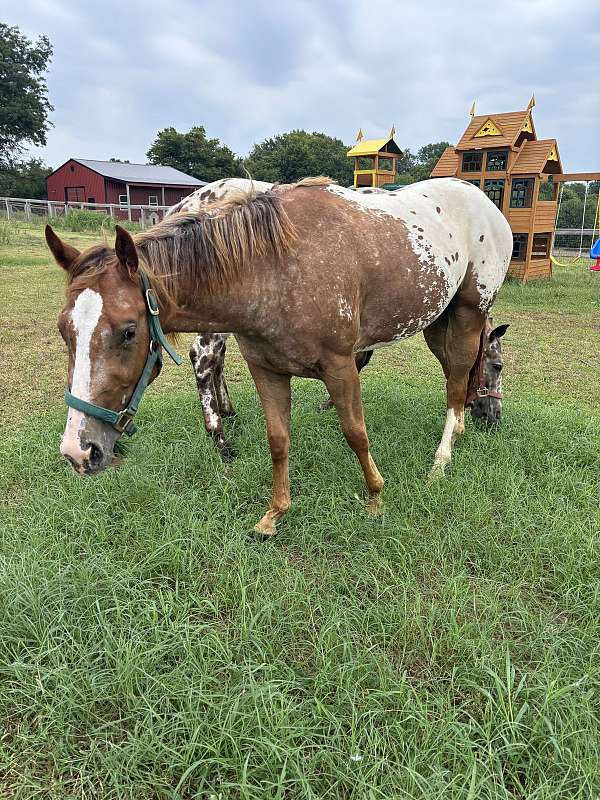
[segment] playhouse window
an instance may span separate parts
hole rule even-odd
[[[528,237],[528,233],[515,233],[513,236],[513,248],[511,260],[520,261],[526,260],[525,259],[527,249]]]
[[[533,186],[534,182],[533,179],[513,179],[512,183],[510,203],[510,208],[530,208],[532,203]]]
[[[480,179],[475,179],[473,180],[468,180],[467,182],[476,186],[477,186],[479,189],[481,185],[480,183]]]
[[[538,234],[534,234],[533,239],[531,257],[533,259],[545,259],[549,257],[550,247],[550,239],[551,235],[548,233],[540,233]]]
[[[551,175],[546,181],[540,181],[539,187],[538,200],[543,201],[554,201],[557,199],[558,183],[555,183]]]
[[[504,150],[490,151],[487,154],[487,159],[486,163],[487,167],[487,171],[502,171],[506,170],[508,157],[508,151]]]
[[[379,156],[378,162],[379,164],[379,169],[383,171],[393,171],[393,161],[391,158]]]
[[[498,208],[502,207],[503,194],[504,190],[504,180],[485,180],[483,191],[488,197]]]
[[[362,170],[365,169],[374,169],[374,157],[370,156],[363,156],[358,158],[358,169]]]
[[[482,157],[483,155],[481,151],[473,151],[469,152],[464,152],[462,159],[462,166],[463,172],[480,172],[482,168]]]

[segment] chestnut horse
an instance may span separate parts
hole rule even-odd
[[[158,374],[157,354],[166,342],[158,320],[159,311],[164,332],[234,331],[253,378],[264,409],[273,466],[272,504],[255,527],[263,534],[274,534],[276,521],[291,507],[288,468],[291,375],[323,379],[337,411],[345,437],[360,461],[370,497],[368,510],[378,509],[383,481],[371,455],[363,415],[355,354],[412,336],[422,329],[447,378],[447,422],[434,459],[433,474],[440,474],[451,459],[451,443],[464,432],[464,407],[484,340],[483,333],[489,311],[505,277],[512,251],[512,234],[504,216],[483,193],[470,184],[453,178],[424,181],[393,194],[358,194],[318,178],[263,193],[218,200],[198,212],[176,214],[135,237],[118,227],[114,251],[101,245],[81,253],[61,241],[48,225],[46,238],[55,258],[68,274],[67,299],[58,323],[69,350],[69,391],[65,394],[70,410],[60,450],[80,474],[98,473],[111,463],[115,441],[129,427],[144,387]]]

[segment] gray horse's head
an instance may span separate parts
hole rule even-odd
[[[473,418],[478,421],[496,425],[500,423],[502,416],[502,382],[503,360],[501,339],[508,328],[509,324],[502,324],[487,331],[483,351],[483,381],[488,393],[477,397],[473,403],[471,411]]]

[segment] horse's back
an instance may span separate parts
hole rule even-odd
[[[359,319],[355,349],[368,349],[412,336],[427,327],[443,313],[469,276],[475,288],[476,300],[482,311],[487,311],[504,279],[512,247],[510,228],[502,215],[482,192],[471,185],[455,179],[437,179],[419,183],[396,192],[359,193],[334,185],[293,190],[289,198],[293,221],[299,225],[301,234],[300,259],[309,271],[320,271],[320,296],[332,296],[329,302],[342,327]],[[294,192],[301,192],[294,202]]]

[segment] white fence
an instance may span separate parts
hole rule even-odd
[[[119,219],[133,221],[139,223],[142,228],[159,222],[164,216],[170,206],[148,205],[120,204],[86,203],[82,202],[65,202],[20,198],[0,197],[0,219],[17,219],[52,218],[67,215],[71,210],[82,209],[107,215]]]

